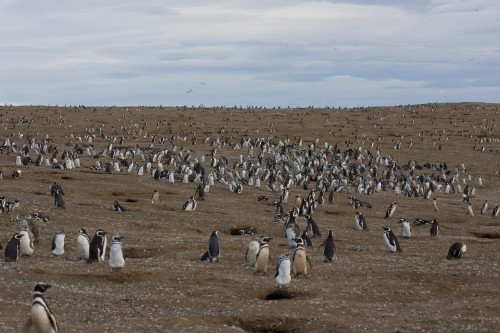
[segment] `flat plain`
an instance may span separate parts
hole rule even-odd
[[[341,109],[335,108],[148,107],[0,106],[0,142],[4,141],[0,162],[0,193],[9,201],[20,200],[21,217],[29,217],[37,211],[49,214],[49,222],[38,222],[40,238],[31,257],[0,263],[0,332],[19,332],[29,314],[33,287],[39,280],[53,285],[45,294],[62,332],[496,332],[500,331],[500,217],[492,217],[492,208],[500,203],[500,131],[498,124],[500,108],[499,104],[463,103]],[[285,212],[293,208],[296,195],[305,198],[318,183],[315,178],[327,179],[338,161],[337,151],[351,171],[363,163],[360,173],[351,177],[340,171],[326,192],[339,185],[333,203],[318,205],[313,216],[323,235],[312,239],[313,246],[306,249],[312,265],[307,278],[294,276],[288,288],[277,289],[273,274],[280,254],[293,252],[285,237],[284,220],[276,221],[274,201],[280,200],[280,187],[287,178],[307,173],[313,177],[304,184],[291,182],[289,202],[283,204]],[[79,228],[87,228],[91,238],[97,227],[122,236],[127,265],[119,272],[111,272],[107,262],[90,264],[77,259],[76,237]],[[431,200],[395,192],[386,170],[393,169],[396,180],[413,178],[413,185],[424,186],[426,177],[446,175],[432,195],[438,201],[439,211],[433,211]],[[248,242],[265,235],[273,238],[270,243],[271,258],[267,274],[255,274],[244,260]],[[181,210],[184,202],[197,191],[195,181],[182,182],[184,172],[198,163],[203,166],[206,178],[213,173],[215,181],[193,212]],[[403,239],[398,220],[438,219],[441,234],[431,237],[428,225],[412,227],[412,237]],[[221,257],[219,262],[200,262],[212,230],[219,230]],[[154,179],[146,169],[142,177],[135,171],[150,160],[152,170],[158,167],[156,156],[162,152],[163,169],[176,175],[173,183],[166,179]],[[356,210],[349,204],[349,195],[371,203],[373,208],[359,207],[370,228],[359,232],[353,223]],[[11,221],[14,215],[6,213],[0,221],[0,241],[4,248],[12,235],[20,229],[19,221]],[[401,241],[402,253],[388,253],[382,240],[383,226],[390,226]],[[324,263],[321,244],[332,229],[337,248],[333,263]],[[50,251],[52,236],[59,229],[66,233],[65,254],[56,258]],[[63,187],[66,209],[57,209],[48,187],[56,181]],[[71,169],[53,167],[64,163],[63,152],[79,151],[80,167]],[[458,241],[466,243],[467,251],[460,260],[446,260],[449,246]],[[38,154],[35,143],[45,142],[53,153],[44,153],[51,165],[34,165]],[[260,165],[261,187],[247,185],[250,166]],[[278,174],[275,190],[268,189],[269,181],[263,177],[268,166]],[[31,164],[17,166],[16,159],[26,142]],[[475,216],[468,216],[462,193],[466,185]],[[369,194],[362,192],[375,180],[384,183],[383,189]],[[399,205],[392,219],[383,218],[389,204],[394,201]],[[96,164],[119,163],[119,172],[96,168]],[[227,182],[244,184],[241,194],[230,191]],[[256,234],[233,235],[235,229],[256,228]],[[446,182],[455,176],[455,192],[445,193]],[[156,187],[159,191],[159,203],[152,206],[151,195]],[[116,200],[127,209],[117,213],[110,208]],[[484,215],[479,210],[486,199],[490,207]],[[22,170],[19,179],[11,178],[14,170]],[[300,226],[305,229],[305,218],[297,217]],[[304,156],[313,167],[304,168]],[[419,165],[412,173],[410,160]],[[257,201],[258,196],[267,196],[269,201]],[[378,173],[370,175],[375,165]]]

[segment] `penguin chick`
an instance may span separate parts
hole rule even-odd
[[[64,247],[65,235],[63,230],[58,230],[60,231],[56,231],[53,237],[52,242],[51,250],[53,255],[59,256],[64,254]]]
[[[77,238],[77,243],[78,259],[83,260],[88,260],[89,258],[89,253],[90,239],[85,228],[81,228],[78,233]]]
[[[246,262],[252,267],[254,266],[257,254],[259,252],[260,246],[260,242],[256,240],[251,240],[253,241],[250,241],[247,247],[246,253],[245,258],[246,256]]]
[[[286,287],[290,284],[291,280],[291,262],[289,258],[288,259],[288,254],[281,254],[279,258],[279,261],[277,265],[276,270],[274,277],[275,277],[276,285],[278,288],[282,288]]]
[[[403,219],[400,219],[398,223],[401,224],[402,228],[402,234],[404,238],[409,239],[411,236],[411,228],[410,224],[406,219],[402,218]]]
[[[111,242],[109,252],[109,258],[108,262],[109,266],[111,269],[111,271],[117,271],[121,270],[124,266],[125,265],[125,261],[122,248],[122,242],[123,237],[119,235],[114,235]]]

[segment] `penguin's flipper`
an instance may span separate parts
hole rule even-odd
[[[23,326],[22,331],[22,333],[28,333],[32,326],[32,321],[31,317],[29,317]]]

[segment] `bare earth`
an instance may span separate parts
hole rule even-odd
[[[91,134],[97,156],[80,154],[81,168],[62,170],[41,165],[15,166],[16,154],[5,148],[0,156],[0,168],[3,172],[0,195],[11,201],[19,197],[23,217],[39,211],[50,214],[50,222],[39,222],[41,239],[32,256],[13,263],[0,262],[0,332],[19,332],[29,313],[33,287],[39,280],[53,285],[45,294],[63,332],[481,332],[500,332],[500,217],[492,218],[492,208],[500,203],[500,150],[499,105],[464,103],[354,109],[282,109],[115,107],[0,107],[0,143],[8,137],[20,151],[28,137],[43,140],[47,135],[59,152],[88,145]],[[267,191],[267,180],[260,187],[244,186],[241,194],[231,193],[226,185],[216,181],[194,212],[182,211],[182,204],[195,193],[197,183],[181,183],[182,174],[176,173],[175,183],[129,172],[122,165],[120,173],[93,169],[98,159],[103,166],[113,158],[99,155],[114,138],[113,149],[125,150],[139,145],[149,157],[163,149],[186,157],[191,150],[190,163],[205,154],[204,168],[207,174],[213,171],[208,154],[217,147],[216,157],[228,158],[227,172],[242,171],[236,163],[240,156],[255,163],[261,150],[255,146],[252,158],[241,144],[241,138],[255,140],[261,138],[274,147],[287,139],[289,145],[304,143],[295,150],[303,154],[314,141],[316,151],[337,144],[342,154],[349,148],[375,154],[378,144],[381,156],[392,156],[400,168],[397,173],[410,174],[404,167],[411,158],[421,165],[446,163],[453,174],[458,166],[460,187],[465,188],[464,181],[477,192],[470,199],[473,204],[475,217],[467,216],[461,193],[434,193],[441,209],[434,213],[430,200],[397,194],[391,188],[371,195],[355,193],[356,187],[337,193],[335,203],[320,205],[313,216],[322,233],[307,250],[313,266],[308,278],[294,278],[286,291],[275,288],[274,271],[279,255],[292,252],[284,235],[283,222],[275,222],[273,201],[278,200],[280,191]],[[84,226],[92,236],[97,227],[122,236],[127,259],[123,272],[111,272],[106,262],[91,264],[77,260],[76,234]],[[249,240],[263,235],[274,237],[270,243],[271,261],[267,275],[255,275],[243,257]],[[398,222],[401,217],[413,221],[414,217],[439,219],[440,236],[430,237],[428,226],[412,227],[413,237],[404,240]],[[214,230],[220,230],[221,260],[215,263],[202,262],[198,259],[207,248],[209,235]],[[354,224],[355,210],[349,204],[349,194],[372,203],[373,208],[360,207],[369,225],[369,231],[357,231]],[[403,253],[388,253],[381,238],[384,225],[390,225],[401,242]],[[334,232],[338,257],[331,263],[324,263],[320,246],[330,229]],[[4,248],[14,232],[20,230],[19,223],[10,221],[12,215],[4,214],[0,226],[0,241]],[[61,257],[52,256],[50,249],[52,236],[59,228],[66,232],[66,253]],[[66,210],[54,208],[49,186],[56,181],[64,188]],[[468,248],[461,260],[445,260],[448,249],[456,240],[465,242]],[[292,187],[285,211],[292,209],[296,195],[306,196],[316,183],[311,181],[307,191],[300,186]],[[252,226],[257,229],[257,235],[231,235],[231,230]],[[384,219],[386,209],[393,200],[399,203],[393,219]],[[116,199],[128,210],[122,213],[112,212],[111,205]],[[151,197],[154,187],[160,190],[160,203],[152,206]],[[487,198],[490,207],[486,214],[480,214],[480,207]],[[165,170],[177,171],[164,156],[162,160]],[[415,174],[440,174],[435,170],[424,168]],[[136,156],[126,158],[142,166],[147,163]],[[12,179],[11,174],[18,167],[22,172],[20,179]],[[272,160],[273,154],[264,152],[263,161]],[[385,166],[380,165],[378,178],[382,180]],[[269,196],[268,202],[257,201],[259,195]],[[462,162],[471,178],[467,178],[461,167]],[[304,218],[298,217],[301,227],[305,227]],[[33,161],[38,157],[30,150]],[[349,164],[357,163],[351,156]]]

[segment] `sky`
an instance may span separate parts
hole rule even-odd
[[[51,0],[0,0],[0,103],[19,105],[114,105],[189,106],[342,107],[400,105],[441,102],[500,102],[500,0],[386,0],[303,1],[293,0],[184,0],[180,1],[84,0],[59,1]]]

